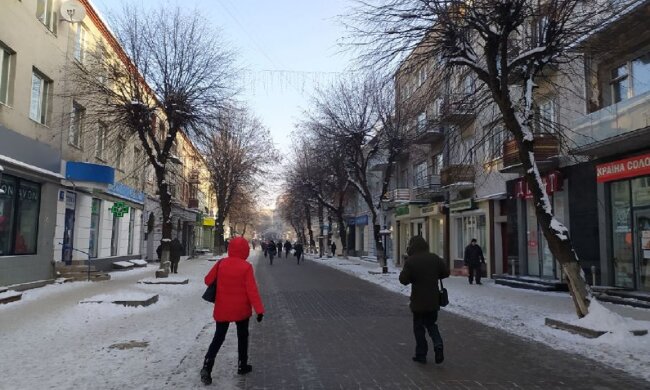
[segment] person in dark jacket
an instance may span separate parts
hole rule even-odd
[[[238,374],[246,374],[252,371],[252,367],[248,362],[248,348],[249,322],[253,308],[257,314],[257,322],[261,322],[265,312],[254,275],[253,266],[245,260],[249,257],[249,249],[248,242],[242,237],[237,237],[232,240],[228,250],[228,256],[214,265],[204,279],[206,285],[217,283],[215,302],[213,306],[213,317],[216,323],[216,329],[213,339],[205,356],[203,366],[200,372],[201,381],[207,385],[212,383],[211,373],[216,356],[225,339],[230,323],[236,322],[238,345]]]
[[[302,246],[301,242],[297,242],[294,246],[294,255],[296,256],[297,260],[297,264],[300,264],[301,257],[303,256],[303,244]]]
[[[178,265],[180,261],[180,257],[184,254],[184,248],[178,238],[174,238],[170,244],[170,251],[171,273],[178,273]]]
[[[399,281],[404,285],[411,284],[410,308],[413,314],[413,329],[416,342],[415,355],[412,359],[416,362],[425,363],[428,350],[426,331],[432,339],[435,355],[435,361],[438,365],[444,360],[443,347],[443,341],[438,328],[437,321],[439,309],[439,280],[449,277],[449,268],[440,257],[428,252],[428,243],[420,236],[413,236],[410,241],[407,248],[408,257],[399,276]]]
[[[277,247],[274,241],[272,240],[270,240],[267,245],[267,251],[269,255],[270,263],[270,265],[273,265],[273,258],[276,256],[277,252]]]
[[[481,286],[481,264],[485,264],[485,259],[481,247],[477,243],[477,239],[472,239],[469,245],[465,248],[464,257],[464,265],[468,267],[469,284],[473,284],[474,276],[476,279],[476,284]]]
[[[285,258],[288,258],[288,256],[292,248],[292,246],[291,244],[287,239],[284,244],[285,254]]]
[[[332,256],[335,257],[336,257],[336,248],[337,248],[335,243],[333,240],[331,243],[331,248]]]
[[[280,239],[277,244],[277,252],[278,258],[281,258],[282,251],[283,245]]]
[[[266,241],[262,241],[261,244],[260,244],[265,258],[267,257],[268,251],[268,245]]]

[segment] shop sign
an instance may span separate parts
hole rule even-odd
[[[364,215],[360,216],[357,216],[355,219],[355,224],[358,225],[367,225],[369,220],[368,215]]]
[[[410,211],[408,205],[404,205],[397,207],[395,210],[395,216],[399,216],[408,215]]]
[[[596,169],[597,177],[597,182],[601,183],[616,180],[650,174],[650,154],[641,155],[608,163],[597,165]]]
[[[421,208],[420,210],[422,215],[439,215],[444,213],[443,209],[444,207],[442,203],[434,203],[436,204],[431,204]]]
[[[214,227],[215,225],[215,218],[209,217],[204,217],[203,220],[203,226],[210,227]]]
[[[114,216],[118,218],[122,217],[129,212],[129,206],[128,206],[123,202],[115,202],[112,207],[109,209]]]
[[[351,226],[355,225],[356,219],[355,217],[348,217],[346,220],[346,225]]]
[[[542,182],[546,189],[546,193],[549,195],[562,190],[563,179],[561,173],[556,171],[548,174],[542,177]],[[515,189],[516,192],[515,197],[523,199],[532,199],[533,195],[528,185],[527,181],[523,177],[517,181]]]
[[[120,197],[140,204],[144,203],[145,195],[144,193],[124,184],[119,182],[115,182],[114,184],[109,185],[106,192]]]
[[[449,208],[450,212],[457,212],[472,209],[474,208],[474,203],[472,198],[466,198],[468,199],[464,199],[455,201],[449,203]]]

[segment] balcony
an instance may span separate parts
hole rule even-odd
[[[475,169],[473,165],[461,164],[453,164],[448,166],[441,171],[441,186],[445,188],[466,189],[474,188],[475,173]]]
[[[190,172],[188,178],[188,183],[191,184],[199,184],[200,182],[200,178],[199,171],[195,169],[191,171]]]
[[[388,161],[384,158],[379,158],[381,159],[375,159],[369,162],[369,169],[370,171],[379,172],[383,172],[388,165]]]
[[[408,203],[411,199],[411,190],[407,188],[399,188],[388,191],[385,197],[384,200],[388,205],[395,205],[401,203]]]
[[[429,202],[435,198],[440,198],[444,196],[441,186],[441,179],[439,175],[432,175],[427,177],[426,177],[418,183],[417,182],[413,190],[414,196],[416,200],[421,201]]]
[[[188,208],[193,209],[198,209],[199,207],[199,200],[195,198],[190,198],[188,201]]]
[[[603,108],[577,120],[572,127],[572,135],[575,146],[570,152],[578,155],[599,156],[632,151],[650,144],[650,91],[640,95]]]
[[[472,98],[467,94],[449,94],[445,99],[441,107],[441,119],[448,123],[457,124],[461,124],[475,119],[476,115],[473,105]]]
[[[542,171],[557,167],[560,148],[558,139],[555,135],[549,134],[534,135],[534,140],[533,149],[538,168]],[[523,173],[523,167],[519,155],[519,148],[516,140],[513,139],[504,141],[503,148],[503,168],[499,170],[502,173]]]
[[[432,144],[441,140],[444,139],[444,129],[438,120],[428,120],[423,123],[418,125],[415,129],[415,136],[413,140],[413,144]]]

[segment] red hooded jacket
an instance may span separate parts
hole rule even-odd
[[[246,261],[249,255],[249,244],[243,237],[235,237],[228,245],[228,256],[216,263],[205,277],[205,284],[209,285],[217,279],[217,291],[213,313],[216,322],[234,322],[243,320],[252,316],[252,306],[257,314],[264,314],[264,308],[257,287],[252,265]]]

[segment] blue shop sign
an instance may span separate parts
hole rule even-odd
[[[356,218],[352,217],[348,217],[346,220],[346,224],[349,226],[355,225],[356,221]]]
[[[90,182],[108,184],[113,184],[115,181],[115,169],[109,166],[84,162],[70,161],[66,161],[66,179],[75,182]]]
[[[144,193],[122,183],[117,182],[108,186],[107,193],[141,204],[143,204],[145,199],[145,195]]]
[[[360,216],[355,217],[355,221],[356,225],[367,225],[369,220],[368,215],[364,215]]]

